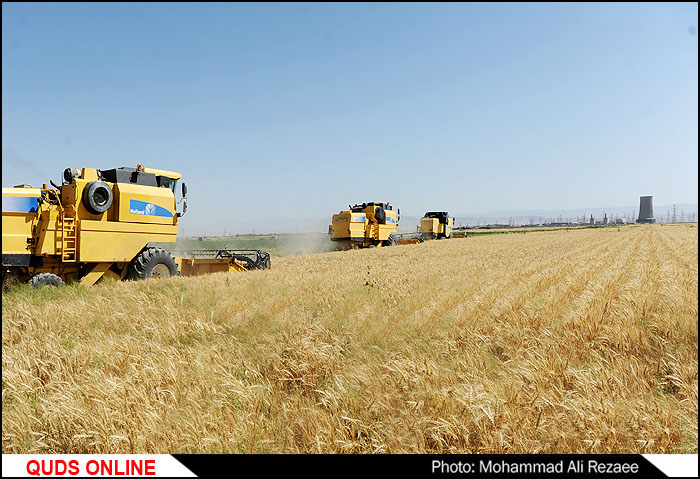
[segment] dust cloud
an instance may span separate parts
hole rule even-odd
[[[298,256],[302,255],[335,251],[337,245],[329,239],[328,234],[322,233],[302,233],[298,234],[280,234],[278,237],[278,248],[281,256]]]

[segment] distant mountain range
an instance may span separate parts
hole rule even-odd
[[[638,204],[637,206],[588,208],[553,210],[508,210],[494,211],[481,214],[455,214],[455,224],[472,226],[488,224],[505,224],[524,225],[557,222],[572,222],[579,221],[588,222],[592,214],[595,221],[601,221],[606,214],[609,219],[621,218],[631,221],[637,220],[638,212]],[[698,204],[675,204],[676,217],[677,221],[688,221],[693,214],[696,222],[698,217]],[[657,222],[672,221],[674,205],[654,205],[654,214]]]

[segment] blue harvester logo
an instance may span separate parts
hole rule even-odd
[[[173,213],[167,209],[157,205],[150,203],[142,201],[132,199],[130,202],[130,213],[134,215],[154,216],[165,217],[173,217]]]

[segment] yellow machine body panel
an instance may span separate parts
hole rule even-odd
[[[385,210],[386,219],[384,223],[378,225],[379,229],[379,236],[376,238],[379,240],[384,241],[388,240],[390,234],[397,232],[398,223],[398,219],[396,213],[392,210]]]
[[[439,220],[436,218],[429,218],[423,217],[420,224],[419,231],[425,234],[437,235],[439,227]]]
[[[53,209],[42,209],[34,235],[35,251],[37,255],[55,255],[57,250],[61,251],[57,241],[60,237],[60,233],[57,237],[56,233],[58,222],[59,210]]]
[[[332,223],[329,228],[330,239],[334,241],[349,242],[352,247],[359,247],[380,246],[389,241],[390,235],[397,231],[398,221],[397,213],[384,203],[365,203],[360,206],[357,205],[350,210],[343,211],[332,216]]]
[[[79,222],[78,233],[78,259],[82,262],[129,262],[150,242],[176,242],[177,226],[169,225],[154,225],[114,222],[106,222],[83,220]]]
[[[177,221],[175,199],[171,189],[165,188],[118,183],[114,187],[115,193],[114,220],[118,222],[146,223],[151,224],[175,225]]]
[[[447,212],[429,212],[422,218],[417,230],[425,235],[426,238],[447,238],[451,237],[454,223],[454,218],[450,217]]]
[[[37,188],[2,188],[2,247],[3,255],[30,255],[34,228],[38,220],[39,210],[39,200],[41,196],[41,190]]]
[[[332,216],[331,239],[334,240],[339,240],[355,238],[359,241],[361,238],[364,241],[366,227],[368,220],[365,213],[354,213],[350,211],[343,211]]]
[[[197,258],[190,258],[175,257],[176,263],[177,261],[182,276],[196,276],[213,273],[222,272],[240,272],[247,271],[247,268],[234,259],[226,258],[213,258],[209,259]]]
[[[444,234],[446,238],[448,238],[452,235],[452,231],[454,227],[454,218],[450,217],[448,220],[447,224],[441,225],[443,229],[442,233]]]

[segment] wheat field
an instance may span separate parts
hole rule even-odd
[[[698,228],[688,224],[631,226],[498,235],[427,242],[423,244],[317,254],[291,258],[274,258],[270,270],[154,281],[113,283],[38,290],[18,286],[2,296],[2,452],[8,453],[698,453]]]

